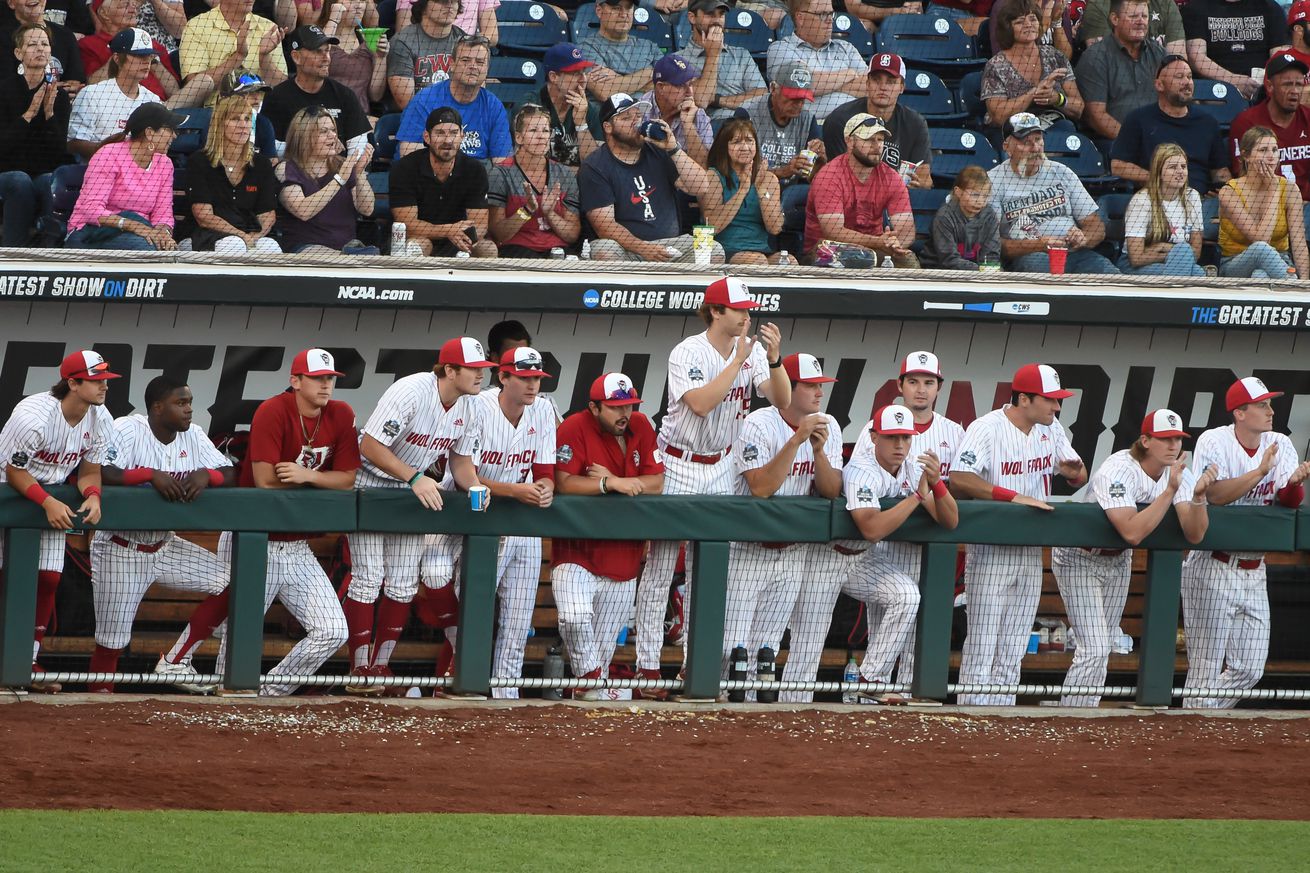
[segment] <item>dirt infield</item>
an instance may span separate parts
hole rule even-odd
[[[1310,718],[1225,718],[1144,713],[1095,718],[980,716],[947,711],[827,710],[757,712],[552,706],[438,708],[358,701],[288,705],[148,699],[110,703],[0,705],[0,806],[8,808],[79,808],[363,812],[500,812],[577,814],[826,815],[1124,818],[1310,818],[1304,773],[1310,772]]]

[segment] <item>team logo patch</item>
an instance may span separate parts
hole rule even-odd
[[[905,414],[897,410],[894,414],[894,418],[897,424],[902,426],[905,422]]]
[[[872,502],[874,499],[872,489],[867,486],[862,486],[857,489],[856,498],[858,502]]]
[[[1179,425],[1178,416],[1171,414],[1166,416],[1169,426],[1176,429]]]
[[[1120,482],[1115,482],[1110,485],[1108,492],[1110,497],[1116,499],[1122,499],[1126,494],[1126,488],[1124,484]]]
[[[967,466],[971,466],[975,464],[977,460],[975,453],[971,451],[966,451],[961,454],[959,459],[961,464]]]
[[[928,361],[928,357],[926,353],[919,353],[917,357],[919,365],[926,365]]]
[[[658,464],[662,464],[663,462],[662,453],[657,449],[653,449],[651,453],[652,462]]]
[[[571,445],[561,445],[557,448],[556,459],[558,464],[567,464],[573,459],[573,451]]]
[[[397,420],[392,419],[385,422],[382,428],[383,435],[389,439],[393,439],[398,436],[401,426]]]
[[[690,367],[688,374],[688,378],[692,381],[704,381],[704,375],[701,369],[696,367]]]
[[[756,461],[759,456],[759,451],[758,447],[752,444],[747,444],[744,448],[742,454],[743,460],[750,462]]]
[[[634,450],[632,454],[632,461],[635,467],[640,465],[640,456],[639,451]]]
[[[117,459],[118,453],[115,446],[111,446],[107,448],[105,456],[107,463],[112,465]]]
[[[20,450],[15,452],[11,455],[10,464],[16,468],[25,469],[31,459],[28,454]]]

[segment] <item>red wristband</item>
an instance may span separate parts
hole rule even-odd
[[[24,494],[26,498],[40,506],[50,496],[39,483],[34,483],[25,490]]]
[[[92,485],[86,488],[82,493],[82,497],[88,498],[93,496],[98,497],[102,497],[100,486]]]
[[[129,486],[134,486],[150,482],[153,478],[154,470],[146,467],[137,467],[125,470],[123,474],[123,484]]]
[[[992,490],[992,499],[997,501],[1006,502],[1012,501],[1017,496],[1017,492],[1000,486],[994,486]]]
[[[210,487],[219,487],[223,485],[225,478],[223,473],[215,469],[207,469]]]
[[[934,483],[931,489],[934,496],[938,498],[945,497],[948,492],[948,488],[945,482],[939,479],[936,483]]]

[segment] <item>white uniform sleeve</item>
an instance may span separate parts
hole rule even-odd
[[[953,470],[967,472],[989,481],[992,464],[993,433],[990,421],[980,417],[966,431]]]
[[[115,429],[114,442],[107,452],[106,463],[123,470],[131,469],[141,465],[135,462],[137,450],[137,428],[131,416],[126,416],[115,421]]]
[[[1274,475],[1275,489],[1280,490],[1287,485],[1298,464],[1297,454],[1295,448],[1288,437],[1282,434],[1277,434],[1275,442],[1279,447],[1275,460]]]
[[[476,454],[481,443],[481,435],[483,427],[483,421],[487,407],[485,402],[480,395],[469,404],[469,416],[464,431],[451,449],[452,453],[467,456],[472,456]],[[552,445],[551,452],[553,457],[554,448]]]
[[[871,509],[877,511],[881,510],[878,493],[881,485],[877,471],[868,468],[865,464],[853,459],[843,470],[843,483],[846,501],[846,509],[849,511]]]
[[[1213,463],[1216,467],[1216,479],[1221,480],[1233,477],[1223,453],[1218,447],[1217,435],[1223,431],[1206,431],[1198,438],[1193,451],[1193,468],[1203,471]]]
[[[25,410],[17,414],[22,416],[21,420],[11,419],[0,434],[0,450],[4,463],[26,471],[31,460],[43,446],[43,431],[39,423],[32,420]]]
[[[1089,491],[1093,500],[1105,510],[1136,507],[1134,483],[1125,480],[1124,469],[1118,464],[1107,467],[1103,466],[1093,475],[1089,484]]]
[[[751,382],[756,390],[771,378],[771,371],[766,352],[762,343],[757,342],[752,349],[749,359],[751,366]]]
[[[843,447],[841,431],[841,427],[833,416],[827,414],[828,426],[828,437],[823,449],[825,455],[833,468],[840,471],[843,464]]]
[[[200,467],[208,469],[219,469],[224,467],[231,466],[231,462],[220,452],[200,426],[193,426],[192,431],[195,435],[198,446],[198,460]]]
[[[744,420],[737,440],[740,450],[732,452],[736,458],[736,465],[738,473],[761,468],[770,462],[779,449],[773,445],[767,427],[763,425],[759,416],[751,415]]]
[[[1057,419],[1051,426],[1054,444],[1054,454],[1057,462],[1074,461],[1079,461],[1083,460],[1073,448],[1063,425]]]
[[[704,365],[689,345],[679,345],[670,355],[668,370],[668,386],[667,390],[670,401],[680,400],[688,391],[702,387],[707,383]]]
[[[392,386],[385,391],[363,429],[361,436],[365,433],[384,446],[390,447],[402,433],[407,433],[417,411],[418,405],[414,392],[410,391],[408,385],[397,384]]]
[[[1171,502],[1175,505],[1188,503],[1192,500],[1196,484],[1197,477],[1192,469],[1184,469],[1180,481],[1180,485]]]
[[[116,434],[112,417],[107,410],[102,410],[102,414],[98,415],[95,430],[90,449],[82,460],[99,465],[107,463],[109,451],[116,441]]]
[[[557,423],[555,407],[551,404],[542,407],[545,413],[541,418],[543,423],[539,427],[535,447],[535,464],[555,464],[557,449]]]

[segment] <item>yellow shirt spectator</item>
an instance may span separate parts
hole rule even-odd
[[[246,3],[223,0],[218,6],[191,19],[184,28],[180,50],[181,73],[184,79],[198,73],[212,71],[218,82],[230,69],[240,66],[257,69],[267,84],[276,85],[287,78],[287,69],[281,46],[281,33],[272,21],[249,12],[245,16],[247,32],[245,57],[237,55],[237,29],[231,25],[225,13],[230,5],[249,8]]]

